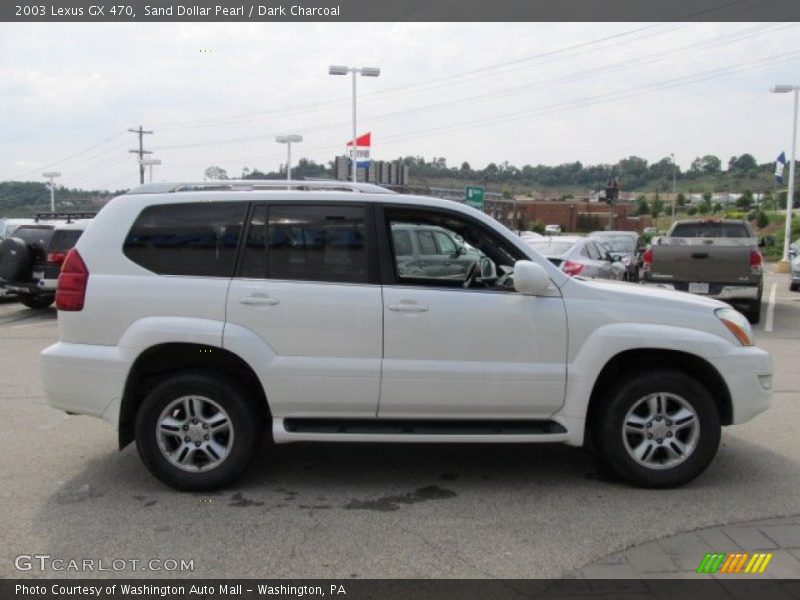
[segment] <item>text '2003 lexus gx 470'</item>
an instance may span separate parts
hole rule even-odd
[[[588,443],[613,472],[635,485],[651,487],[679,486],[699,475],[716,456],[722,426],[746,422],[770,406],[772,358],[754,345],[752,331],[745,317],[719,301],[674,291],[570,278],[496,221],[476,210],[450,201],[395,194],[373,185],[336,182],[229,181],[146,185],[108,203],[66,258],[57,287],[60,341],[42,352],[43,381],[51,405],[67,412],[99,416],[118,428],[120,448],[135,440],[141,458],[155,476],[180,490],[203,490],[227,485],[244,471],[265,434],[275,442],[562,442],[576,447]],[[437,256],[435,261],[406,270],[398,257],[399,231],[421,231],[419,256]],[[458,266],[450,270],[435,239],[438,232]]]

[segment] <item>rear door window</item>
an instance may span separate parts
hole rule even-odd
[[[253,278],[351,283],[368,283],[365,208],[360,206],[314,205],[288,206],[284,205],[256,206],[250,225],[241,273],[243,277]]]
[[[157,274],[212,277],[232,277],[237,247],[248,206],[247,202],[199,202],[156,205],[144,209],[135,222],[125,240],[123,250],[128,259]]]

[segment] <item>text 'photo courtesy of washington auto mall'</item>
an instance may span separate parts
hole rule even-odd
[[[777,0],[785,15],[775,15],[762,0],[676,2],[649,16],[639,2],[600,16],[588,1],[555,19],[519,5],[520,22],[496,21],[487,5],[444,9],[442,2],[386,8],[351,0],[337,4],[144,3],[7,7],[0,21],[0,459],[1,597],[37,597],[126,597],[486,597],[570,593],[737,596],[753,585],[792,597],[800,577],[800,211],[797,142],[800,83],[800,10]],[[506,20],[514,2],[499,0],[494,10]]]

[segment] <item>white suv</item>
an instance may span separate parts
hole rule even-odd
[[[335,182],[225,182],[145,185],[107,204],[65,260],[57,288],[60,341],[42,352],[43,383],[52,405],[67,412],[99,416],[118,428],[120,448],[135,440],[142,459],[155,476],[178,489],[199,490],[225,486],[244,471],[265,433],[276,442],[560,442],[579,447],[588,441],[608,466],[631,483],[651,487],[679,486],[701,473],[715,457],[722,426],[747,421],[770,406],[772,362],[769,354],[754,346],[750,326],[741,315],[720,302],[678,292],[570,278],[506,228],[477,210],[449,201],[395,194],[376,186]],[[410,225],[447,231],[474,249],[474,263],[460,277],[428,271],[402,273],[392,233]]]

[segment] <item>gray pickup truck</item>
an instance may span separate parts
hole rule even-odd
[[[760,318],[763,283],[763,268],[757,240],[748,222],[740,220],[715,219],[711,220],[687,220],[674,223],[667,235],[656,240],[643,256],[642,282],[707,296],[725,301],[743,312],[752,323],[757,323]]]

